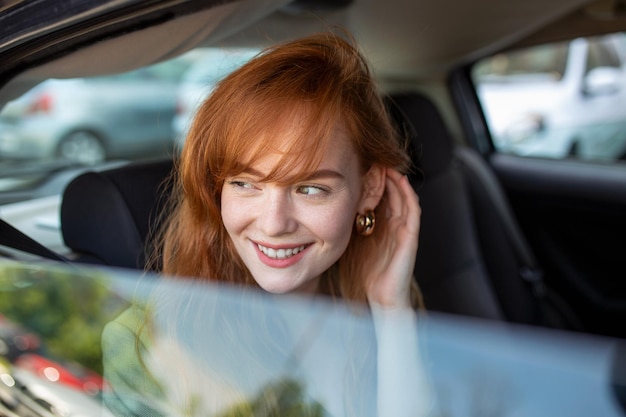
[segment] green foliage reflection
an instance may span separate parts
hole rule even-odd
[[[322,407],[319,403],[311,401],[306,403],[304,391],[301,385],[296,381],[290,379],[286,380],[282,380],[265,388],[257,397],[250,402],[241,403],[229,410],[219,417],[252,417],[256,416],[279,417],[323,417],[325,414]]]
[[[79,363],[101,374],[102,368],[100,339],[103,327],[124,305],[113,297],[104,283],[104,277],[98,277],[92,272],[81,277],[79,270],[47,267],[24,267],[12,264],[0,264],[0,313],[13,322],[36,334],[40,337],[46,356]]]

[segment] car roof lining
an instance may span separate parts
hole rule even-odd
[[[586,32],[597,32],[608,26],[620,30],[626,27],[624,16],[614,16],[612,20],[601,20],[579,10],[593,3],[588,0],[526,0],[522,2],[501,4],[501,0],[483,0],[481,4],[462,0],[450,0],[445,7],[419,1],[415,16],[403,16],[414,0],[391,0],[383,2],[356,0],[346,7],[335,10],[297,13],[284,11],[290,0],[240,0],[225,3],[205,10],[181,16],[163,23],[99,41],[21,73],[0,89],[0,104],[17,97],[42,80],[49,78],[69,78],[116,73],[134,69],[175,57],[199,45],[260,46],[336,26],[345,27],[354,34],[369,58],[378,77],[385,83],[418,82],[423,79],[439,79],[453,66],[464,64],[508,47],[556,39],[572,34],[562,29],[573,19],[579,19],[577,27]],[[464,13],[473,18],[478,18],[473,26],[465,24],[457,30],[449,30],[457,19],[467,19]],[[382,27],[398,20],[398,27]],[[407,18],[416,20],[412,26],[404,22]],[[424,10],[424,19],[419,14],[419,10]],[[453,15],[449,10],[458,10]]]
[[[287,3],[289,0],[242,0],[227,3],[191,14],[184,15],[157,25],[98,41],[22,72],[0,89],[0,104],[17,97],[43,80],[50,78],[71,78],[103,75],[128,71],[173,58],[197,46],[217,44],[225,38]]]
[[[556,42],[581,37],[626,31],[626,13],[617,10],[613,11],[609,6],[602,8],[597,6],[603,3],[599,2],[586,7],[577,9],[565,15],[560,19],[516,43],[512,47],[523,47],[552,42]]]

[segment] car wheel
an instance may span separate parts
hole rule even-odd
[[[75,162],[84,165],[92,165],[103,162],[106,158],[106,152],[101,140],[94,133],[86,131],[78,131],[68,134],[60,143],[58,147],[57,156],[61,159],[68,161]]]

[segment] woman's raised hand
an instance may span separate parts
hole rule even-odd
[[[377,304],[385,308],[402,308],[411,307],[411,287],[418,243],[421,210],[418,198],[406,176],[393,169],[386,169],[386,191],[388,202],[387,213],[378,213],[379,216],[386,215],[387,227],[385,233],[381,238],[378,255],[373,259],[367,261],[366,271],[366,289],[369,302]]]

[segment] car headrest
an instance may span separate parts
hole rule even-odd
[[[145,263],[145,240],[151,228],[155,227],[170,191],[168,179],[173,167],[172,160],[154,162],[134,163],[118,168],[98,172],[92,171],[81,174],[69,183],[64,192],[61,208],[61,227],[64,243],[80,256],[78,260],[120,267],[144,269]]]
[[[417,167],[424,176],[431,178],[448,168],[452,160],[454,143],[438,110],[435,105],[428,97],[416,92],[407,92],[405,93],[393,94],[388,97],[389,112],[400,131],[410,139],[410,147],[413,153],[412,157]]]

